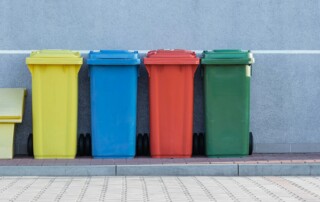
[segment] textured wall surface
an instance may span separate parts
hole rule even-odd
[[[76,1],[70,0],[43,1],[38,0],[21,1],[1,0],[0,5],[0,50],[57,49],[94,50],[101,49],[128,49],[145,50],[163,48],[179,48],[199,50],[226,48],[235,48],[259,50],[320,50],[320,1],[282,0],[227,0],[223,1],[213,0],[164,0],[160,1],[140,0],[133,1],[125,0],[98,0],[92,1],[80,0]],[[305,152],[320,151],[320,113],[318,112],[320,96],[320,54],[291,54],[255,54],[256,62],[253,68],[251,106],[251,128],[255,137],[255,152]],[[25,154],[27,135],[32,131],[31,108],[31,77],[25,64],[26,54],[10,54],[0,54],[0,87],[27,87],[28,93],[24,122],[16,127],[15,146],[16,154]],[[88,70],[85,64],[79,73],[79,132],[90,132],[90,114]],[[145,68],[141,65],[141,75],[139,79],[138,116],[138,132],[149,132],[148,89],[148,78]],[[199,70],[196,72],[195,83],[194,132],[203,132],[203,96],[202,81]]]
[[[226,0],[222,1],[216,0],[164,0],[160,1],[152,0],[97,0],[93,1],[81,0],[62,0],[48,1],[36,0],[22,1],[0,0],[0,22],[1,26],[0,37],[1,49],[34,49],[55,48],[78,49],[137,49],[141,50],[159,48],[181,48],[203,50],[201,49],[224,48],[263,49],[320,49],[320,2],[316,0],[303,1],[299,0]]]

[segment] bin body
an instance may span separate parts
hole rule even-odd
[[[88,60],[90,76],[91,110],[92,140],[92,154],[94,158],[133,158],[135,155],[136,141],[136,128],[137,106],[137,91],[138,73],[140,62],[138,52],[103,50],[98,52],[90,52]]]
[[[201,63],[204,64],[204,83],[205,105],[205,120],[206,134],[205,139],[206,151],[206,155],[210,157],[229,156],[241,156],[248,155],[249,149],[249,132],[250,110],[250,88],[251,66],[253,59],[251,53],[247,51],[233,50],[217,50],[215,51],[205,52]]]
[[[14,155],[14,139],[15,123],[21,123],[22,121],[24,110],[24,102],[26,94],[26,89],[20,88],[0,88],[0,159],[12,159]]]
[[[32,104],[33,126],[33,143],[34,157],[37,159],[71,159],[75,158],[77,149],[77,124],[78,102],[78,73],[82,63],[82,59],[79,53],[65,50],[45,50],[41,51],[33,52],[26,61],[32,76]]]
[[[178,158],[191,157],[192,153],[193,116],[194,75],[194,74],[199,63],[199,61],[194,52],[182,50],[158,50],[156,51],[150,51],[144,60],[149,76],[150,123],[150,153],[153,158]]]

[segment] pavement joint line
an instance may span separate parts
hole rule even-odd
[[[241,165],[237,164],[237,176],[240,176],[240,166]]]
[[[32,180],[33,181],[29,183],[25,186],[19,191],[10,199],[8,200],[11,201],[15,201],[25,192],[30,188],[28,187],[31,187],[39,178],[40,177],[36,177],[36,178]]]
[[[122,185],[121,196],[121,200],[122,202],[126,202],[127,200],[127,179],[125,175],[123,178],[122,176]]]
[[[224,183],[219,182],[219,180],[213,177],[209,178],[212,180],[223,189],[232,201],[236,201],[237,202],[239,201],[235,196],[234,194],[230,192],[228,188],[224,185],[222,184]]]
[[[214,196],[207,188],[197,177],[198,176],[194,176],[192,177],[193,179],[203,191],[210,201],[217,201]]]
[[[301,201],[306,201],[298,195],[288,189],[281,185],[277,182],[273,180],[268,178],[269,177],[262,177],[263,180],[264,178],[264,180],[274,184],[279,188],[286,191],[288,193],[293,197]],[[272,194],[276,196],[276,195],[272,193]]]
[[[99,201],[105,201],[107,190],[108,192],[109,181],[109,177],[105,176],[104,179],[103,186],[100,194]]]
[[[235,179],[231,177],[230,180],[236,183],[234,184],[237,184],[238,188],[239,186],[241,190],[249,195],[254,201],[260,201],[258,202],[262,201],[257,197],[248,189],[243,185],[240,183]]]
[[[150,201],[148,192],[148,188],[146,183],[145,178],[140,176],[140,179],[142,187],[143,193],[143,197],[144,201]]]
[[[62,188],[58,194],[56,196],[54,201],[60,201],[63,196],[67,190],[70,186],[71,182],[72,184],[73,178],[72,176],[68,181]]]
[[[38,193],[32,200],[33,201],[38,201],[41,197],[48,189],[53,183],[56,179],[55,177],[51,179],[50,180]]]
[[[179,177],[175,177],[175,178],[183,192],[187,199],[187,200],[191,202],[194,201],[192,197],[188,191],[187,187],[183,184]]]
[[[317,184],[306,179],[303,179],[301,176],[297,178],[303,181],[308,183],[309,184],[313,185],[313,186],[318,188],[319,189],[320,189],[320,185]],[[317,178],[316,177],[316,179],[317,179]]]
[[[294,182],[283,177],[279,177],[282,179],[286,181],[295,187],[305,192],[305,193],[309,193],[307,194],[311,195],[320,200],[320,195],[309,190],[301,186]]]
[[[284,202],[284,200],[283,200],[267,188],[264,186],[263,186],[254,180],[253,180],[249,177],[247,178],[246,179],[258,187],[266,193],[271,197],[276,200],[279,201]]]
[[[15,185],[20,179],[21,178],[18,178],[14,179],[4,187],[0,189],[0,194],[11,188],[13,185],[14,187],[14,183]]]
[[[115,176],[118,176],[118,165],[115,165]]]
[[[167,188],[165,182],[164,182],[162,177],[160,175],[159,181],[160,179],[160,185],[162,189],[162,191],[164,195],[164,196],[166,199],[167,200],[171,202],[172,200],[170,196]]]
[[[83,201],[83,199],[87,191],[91,181],[91,176],[88,176],[86,180],[82,187],[82,188],[77,200],[79,202]]]

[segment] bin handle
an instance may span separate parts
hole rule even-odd
[[[151,71],[150,66],[146,65],[145,66],[145,67],[148,73],[149,78],[150,77]]]
[[[199,66],[200,65],[197,65],[192,67],[193,75],[194,75],[196,71]]]
[[[252,77],[252,64],[247,65],[249,66],[250,70],[250,77]]]

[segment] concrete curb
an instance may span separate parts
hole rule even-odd
[[[122,176],[234,176],[238,175],[238,166],[235,164],[230,164],[200,165],[173,165],[117,165],[117,175]]]
[[[192,165],[180,164],[154,165],[145,165],[87,165],[57,166],[53,165],[47,166],[0,166],[0,176],[320,176],[320,164],[196,164]]]
[[[239,164],[239,176],[316,176],[320,175],[320,164]]]
[[[87,165],[83,165],[79,166],[0,166],[0,176],[115,176],[116,174],[116,166],[114,165],[97,165],[93,166]]]

